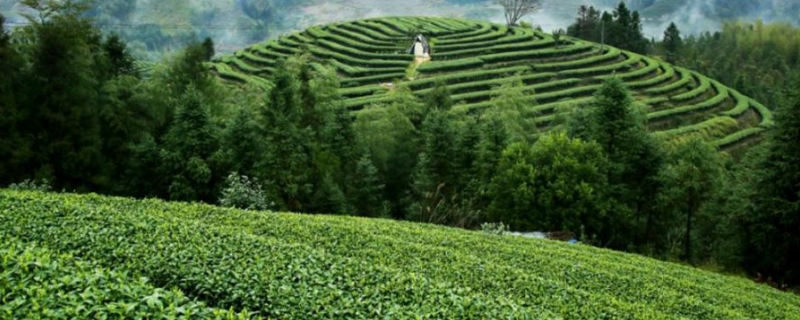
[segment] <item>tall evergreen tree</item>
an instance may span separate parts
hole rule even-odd
[[[800,143],[800,91],[796,90],[800,81],[796,76],[792,83],[794,87],[785,92],[785,101],[776,113],[776,126],[769,139],[766,157],[761,166],[764,170],[764,175],[758,182],[754,202],[755,206],[748,224],[747,232],[748,238],[744,263],[746,269],[752,273],[759,273],[776,281],[794,285],[800,284],[800,263],[796,256],[800,249]]]
[[[192,87],[190,87],[182,99],[182,103],[176,111],[174,122],[164,139],[164,148],[162,152],[162,157],[170,182],[168,191],[170,199],[179,200],[213,202],[217,193],[216,187],[224,180],[224,173],[219,172],[213,165],[211,158],[217,151],[219,147],[219,133],[211,119],[208,108],[203,103],[199,93]]]
[[[102,69],[97,66],[94,57],[100,55],[99,32],[91,26],[91,21],[81,16],[87,7],[81,2],[69,1],[62,3],[30,0],[22,2],[39,12],[38,16],[27,16],[31,24],[25,28],[32,37],[29,82],[25,101],[20,103],[26,105],[27,115],[17,128],[22,135],[33,137],[30,143],[32,156],[22,171],[32,175],[49,178],[56,189],[83,190],[96,190],[108,183],[106,162],[101,151],[102,140],[98,118]]]
[[[612,198],[618,201],[618,207],[612,212],[618,216],[610,217],[616,229],[603,236],[610,241],[609,245],[620,248],[626,247],[634,242],[645,242],[646,235],[651,234],[652,222],[658,218],[651,199],[656,196],[659,186],[657,175],[663,162],[663,155],[658,144],[645,130],[645,118],[634,108],[633,99],[621,80],[614,78],[607,80],[596,94],[587,118],[589,122],[585,128],[572,128],[568,131],[581,134],[580,138],[596,141],[604,151],[610,162],[608,173],[609,192]]]
[[[432,110],[449,111],[453,104],[449,90],[445,83],[439,80],[436,83],[433,89],[426,95],[425,100],[426,108],[429,113]]]
[[[723,168],[722,160],[717,150],[698,138],[694,138],[679,145],[672,151],[660,174],[660,179],[664,182],[664,187],[658,199],[661,205],[674,212],[671,216],[675,221],[684,221],[683,258],[690,263],[694,263],[693,246],[693,224],[699,212],[704,204],[709,201],[719,188],[722,180]]]
[[[680,32],[674,22],[671,22],[667,29],[666,29],[664,33],[663,44],[666,57],[666,61],[670,63],[676,63],[679,56],[683,41],[681,37]]]

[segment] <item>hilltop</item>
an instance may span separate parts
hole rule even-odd
[[[14,274],[34,266],[41,271],[36,281],[8,278],[14,290],[3,298],[19,307],[10,311],[19,318],[39,314],[19,299],[32,299],[45,308],[43,313],[93,317],[105,312],[121,316],[172,314],[222,318],[222,313],[208,309],[202,305],[269,318],[347,318],[506,319],[577,319],[602,318],[659,319],[800,319],[800,297],[745,280],[628,254],[547,240],[502,236],[423,224],[373,219],[234,210],[203,205],[172,203],[155,200],[138,201],[93,195],[50,194],[1,190],[0,195],[0,225],[14,228],[0,228],[3,262]],[[53,303],[54,296],[37,295],[21,289],[36,286],[50,292],[81,294],[91,291],[101,304],[83,298]],[[116,281],[132,284],[129,288],[105,281],[70,284],[70,279],[92,275],[98,280],[110,276]],[[176,288],[183,292],[158,293],[157,288]],[[79,268],[72,267],[72,259],[62,254],[75,255]],[[78,285],[87,287],[83,293],[71,291]]]
[[[623,80],[639,104],[646,109],[651,131],[662,137],[675,138],[689,134],[700,134],[715,146],[728,149],[756,138],[773,124],[771,112],[763,105],[720,83],[701,74],[644,56],[611,47],[563,36],[556,40],[552,35],[530,29],[504,26],[480,21],[448,18],[397,17],[361,20],[317,26],[239,50],[233,54],[220,57],[210,65],[221,78],[234,82],[253,82],[269,87],[266,81],[278,60],[304,52],[310,53],[315,69],[325,65],[334,67],[341,78],[340,94],[345,98],[344,104],[355,113],[370,105],[384,103],[391,99],[390,91],[397,86],[406,86],[419,96],[425,96],[439,80],[448,86],[457,111],[474,114],[491,106],[493,97],[499,92],[494,89],[515,76],[522,80],[531,103],[523,115],[534,120],[539,128],[545,130],[557,124],[561,115],[590,98],[606,78],[615,77]],[[431,61],[416,67],[412,66],[413,57],[407,53],[412,35],[418,32],[427,36],[432,47]]]

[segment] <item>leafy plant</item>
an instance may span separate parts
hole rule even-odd
[[[269,200],[266,192],[256,178],[252,179],[244,175],[240,175],[235,172],[231,172],[226,179],[226,187],[222,190],[220,198],[220,205],[227,207],[237,208],[247,210],[267,210],[274,207],[275,204]]]

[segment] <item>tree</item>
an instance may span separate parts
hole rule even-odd
[[[199,94],[193,87],[189,87],[186,94],[181,99],[182,104],[176,110],[174,121],[164,139],[162,154],[163,165],[170,181],[168,189],[170,200],[213,202],[217,194],[215,188],[223,178],[222,174],[212,165],[211,158],[217,151],[219,147],[219,134],[210,117],[208,107],[204,105]]]
[[[608,241],[608,245],[619,248],[623,248],[634,242],[645,242],[647,236],[653,234],[652,223],[658,219],[651,200],[656,194],[659,186],[657,175],[663,161],[663,156],[657,142],[645,131],[646,117],[633,106],[633,99],[621,80],[610,77],[597,92],[588,112],[584,117],[588,124],[577,121],[570,121],[572,125],[580,124],[580,128],[569,128],[569,132],[577,134],[575,137],[590,141],[596,141],[602,148],[610,163],[607,173],[610,196],[618,203],[613,212],[615,216],[609,217],[615,229],[607,229],[607,233],[601,237]]]
[[[369,156],[365,154],[359,160],[356,165],[354,181],[351,181],[353,192],[353,201],[357,215],[364,216],[368,216],[377,217],[381,212],[381,208],[383,196],[383,192],[384,184],[381,183],[378,171],[372,163]]]
[[[495,0],[495,2],[503,7],[506,20],[508,26],[516,26],[519,20],[526,15],[536,12],[541,8],[541,0]]]
[[[703,205],[710,200],[720,186],[723,172],[722,161],[717,150],[698,138],[693,138],[673,149],[668,158],[667,162],[658,175],[664,186],[659,196],[659,203],[674,212],[673,216],[677,218],[682,216],[685,223],[683,243],[684,247],[683,258],[690,263],[694,263],[692,251],[693,245],[692,241],[693,225],[695,218]]]
[[[433,89],[426,95],[425,100],[426,108],[429,113],[432,109],[433,110],[449,111],[453,104],[451,97],[450,92],[445,83],[438,79]]]
[[[682,45],[682,39],[679,31],[677,27],[673,21],[664,32],[663,44],[665,52],[666,57],[666,61],[673,64],[677,62]]]
[[[800,284],[800,263],[796,256],[800,249],[800,185],[800,143],[800,129],[800,92],[796,89],[800,81],[796,76],[792,82],[793,88],[785,91],[785,101],[777,111],[775,128],[770,137],[765,159],[761,164],[764,171],[763,177],[757,184],[757,191],[753,200],[755,206],[747,225],[748,240],[744,258],[744,266],[750,273],[760,273],[777,281],[792,285]]]
[[[534,213],[534,222],[539,230],[580,232],[582,226],[586,226],[586,232],[592,235],[603,228],[602,218],[607,210],[605,200],[607,161],[599,145],[593,142],[586,142],[568,137],[563,133],[551,133],[539,139],[533,146],[531,152],[531,164],[536,168],[534,184],[538,186],[530,211]]]
[[[502,222],[517,230],[532,231],[539,227],[531,209],[536,198],[536,188],[544,187],[536,185],[536,169],[531,162],[532,155],[530,146],[523,143],[513,143],[504,150],[498,164],[497,173],[492,179],[488,193],[491,200],[491,204],[488,210],[488,220],[495,222]]]

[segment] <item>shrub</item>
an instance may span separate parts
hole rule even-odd
[[[26,179],[21,182],[17,183],[13,183],[8,186],[9,189],[16,190],[43,191],[44,192],[51,191],[51,187],[47,179],[42,179],[38,181],[29,179]]]
[[[248,177],[234,172],[229,174],[226,180],[226,186],[222,191],[220,199],[220,205],[224,206],[248,210],[268,210],[274,206],[274,202],[269,201],[266,193],[256,179],[251,179]]]
[[[501,222],[497,223],[485,223],[481,224],[481,231],[485,233],[500,235],[502,235],[509,231],[509,230],[508,226]]]

